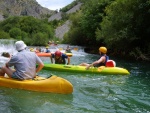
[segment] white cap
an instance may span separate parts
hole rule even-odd
[[[27,47],[25,43],[22,41],[17,41],[15,44],[17,52],[18,51],[25,49]]]

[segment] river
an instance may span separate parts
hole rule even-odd
[[[69,81],[73,84],[74,90],[72,94],[66,94],[44,93],[15,89],[0,87],[0,113],[7,113],[150,113],[150,71],[149,69],[150,65],[148,62],[128,61],[124,59],[119,59],[116,57],[109,57],[114,60],[115,60],[118,67],[122,67],[127,69],[130,73],[130,75],[113,75],[91,74],[64,72],[62,72],[43,70],[38,75],[45,76],[49,76],[51,73],[58,76],[64,78]],[[98,55],[90,54],[84,52],[82,47],[76,46],[71,46],[72,48],[74,47],[78,48],[79,51],[73,50],[73,55],[71,58],[71,64],[79,64],[83,62],[90,62],[95,61],[99,57]],[[40,58],[45,62],[50,62],[50,58]],[[60,45],[59,48],[66,47],[66,45]],[[2,50],[2,46],[0,46],[0,51],[4,50],[4,47]],[[15,50],[12,51],[15,52]]]

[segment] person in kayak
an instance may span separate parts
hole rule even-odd
[[[50,56],[51,60],[51,62],[52,64],[55,60],[55,64],[66,64],[66,59],[68,59],[67,65],[71,64],[70,63],[70,56],[69,58],[66,54],[62,53],[61,53],[58,49],[55,53]],[[53,62],[53,60],[54,60],[54,61]]]
[[[85,63],[81,63],[80,66],[86,66],[86,69],[90,69],[88,68],[92,66],[96,67],[105,66],[107,61],[109,60],[109,58],[106,54],[107,52],[107,48],[105,47],[101,47],[99,48],[100,58],[96,61],[95,61],[91,64]]]
[[[40,53],[41,52],[41,48],[36,48],[35,53]]]
[[[26,50],[25,48],[27,47],[25,43],[22,41],[17,41],[15,44],[16,49],[18,52],[17,54],[12,56],[9,61],[5,64],[6,65],[2,67],[0,71],[0,75],[5,75],[5,73],[11,78],[20,79],[18,80],[32,79],[36,76],[36,72],[37,74],[44,66],[43,62],[42,61],[35,53],[36,52],[31,52]],[[12,66],[14,66],[14,70],[10,68],[8,68]],[[36,69],[36,64],[38,64],[37,68]]]
[[[65,51],[67,53],[71,53],[71,49],[70,49],[69,45],[68,45]]]
[[[8,58],[12,57],[11,56],[8,52],[4,52],[0,55],[7,58]]]
[[[47,45],[45,53],[50,53],[49,47]]]
[[[6,52],[2,52],[1,56],[3,57],[0,57],[1,58],[0,61],[0,68],[5,65],[5,63],[9,61],[11,57],[10,53]]]

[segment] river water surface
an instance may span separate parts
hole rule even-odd
[[[111,59],[115,60],[118,67],[122,67],[127,69],[130,73],[130,75],[112,75],[92,74],[76,73],[66,72],[62,72],[43,70],[38,75],[44,76],[48,76],[51,74],[53,74],[66,79],[73,84],[74,90],[72,94],[68,94],[66,95],[62,94],[46,93],[35,92],[23,90],[0,87],[0,113],[7,113],[150,113],[150,69],[149,71],[150,64],[146,62],[139,62],[129,61],[122,59],[118,59],[117,57],[113,58],[110,56]],[[79,48],[78,51],[73,50],[73,55],[71,58],[71,64],[79,64],[83,62],[87,62],[89,63],[95,61],[99,57],[98,55],[90,54],[85,53],[81,47],[75,46]],[[43,62],[50,63],[50,58],[41,58]],[[67,45],[59,45],[62,47]],[[1,52],[4,48],[0,50]]]

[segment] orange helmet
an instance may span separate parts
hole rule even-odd
[[[101,47],[100,46],[99,51],[105,54],[106,52],[107,54],[107,48],[105,47]]]
[[[58,50],[55,52],[55,56],[56,56],[60,57],[62,53]]]

